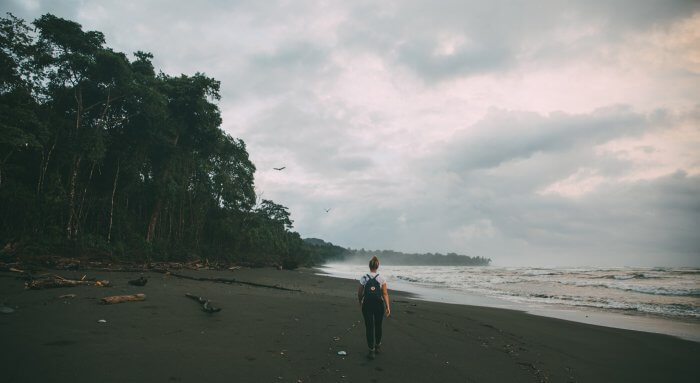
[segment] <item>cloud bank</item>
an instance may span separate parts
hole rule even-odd
[[[154,52],[156,66],[171,74],[201,71],[222,81],[224,130],[245,140],[258,170],[256,183],[260,194],[290,207],[298,232],[349,247],[424,252],[456,252],[488,257],[503,265],[700,265],[700,96],[700,7],[695,1],[537,2],[418,1],[352,2],[302,1],[105,2],[14,0],[2,7],[29,20],[47,12],[78,21],[87,29],[104,31],[109,45],[126,53],[141,50]],[[271,168],[287,166],[282,173]]]

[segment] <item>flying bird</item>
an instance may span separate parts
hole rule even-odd
[[[287,166],[282,166],[284,167],[276,168],[273,167],[274,170],[280,171],[285,169],[286,167]]]
[[[326,209],[325,210],[326,214],[327,213],[332,209],[330,208]]]

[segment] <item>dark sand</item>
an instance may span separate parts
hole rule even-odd
[[[663,335],[607,328],[530,315],[518,311],[414,301],[408,295],[391,291],[393,315],[384,323],[384,352],[368,362],[355,282],[314,275],[314,271],[245,270],[220,272],[183,270],[182,274],[222,277],[284,286],[304,290],[298,293],[257,287],[185,280],[148,272],[149,283],[143,287],[128,286],[127,280],[137,278],[139,273],[57,272],[67,277],[87,275],[112,281],[113,288],[90,287],[62,288],[34,291],[26,290],[14,273],[0,273],[0,301],[17,310],[11,314],[0,314],[0,382],[399,382],[700,382],[700,344]],[[99,297],[145,292],[147,300],[108,306],[98,304]],[[213,314],[204,313],[196,302],[183,296],[187,292],[210,298],[223,311]],[[78,294],[74,299],[58,299],[62,294]],[[344,358],[336,354],[341,350],[348,352]]]

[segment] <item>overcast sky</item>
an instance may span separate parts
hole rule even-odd
[[[138,50],[153,52],[156,66],[169,74],[203,72],[222,81],[223,129],[246,142],[257,170],[256,189],[265,197],[289,207],[299,234],[354,248],[392,249],[410,252],[455,252],[492,258],[497,265],[700,265],[700,1],[595,1],[215,1],[78,1],[4,0],[1,8],[29,21],[47,12],[79,22],[86,29],[103,31],[110,47],[128,53]],[[271,168],[287,166],[281,173]]]

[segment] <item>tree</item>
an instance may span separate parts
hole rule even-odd
[[[305,261],[308,255],[298,234],[292,231],[292,221],[286,207],[265,199],[257,206],[254,190],[255,167],[250,159],[244,142],[221,131],[221,116],[217,104],[220,82],[203,74],[172,76],[154,70],[151,53],[135,52],[133,60],[106,47],[103,33],[83,30],[79,24],[47,14],[34,21],[35,33],[21,20],[10,15],[0,19],[0,140],[0,247],[23,248],[27,252],[80,255],[94,253],[116,256],[165,258],[203,256],[260,264],[281,263],[291,267]]]

